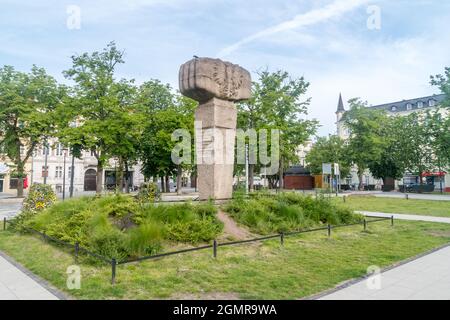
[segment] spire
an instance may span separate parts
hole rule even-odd
[[[341,93],[340,92],[339,98],[337,110],[337,114],[339,112],[345,112],[345,110],[343,102]]]

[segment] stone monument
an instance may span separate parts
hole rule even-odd
[[[237,110],[234,102],[251,98],[251,77],[249,72],[240,66],[219,59],[205,58],[195,58],[181,65],[179,75],[179,86],[182,94],[199,102],[199,105],[195,113],[196,129],[196,152],[199,198],[203,200],[211,198],[218,200],[231,198],[232,194],[234,161],[234,149],[236,130]]]

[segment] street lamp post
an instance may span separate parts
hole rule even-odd
[[[65,191],[66,173],[66,158],[68,149],[66,148],[64,148],[63,151],[64,155],[63,170],[63,187],[62,194],[63,202],[65,199]]]

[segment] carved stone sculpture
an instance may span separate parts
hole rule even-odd
[[[199,102],[199,105],[195,113],[196,127],[196,154],[198,177],[198,186],[200,199],[230,199],[232,194],[234,159],[234,143],[236,132],[237,109],[233,102],[248,99],[251,95],[251,77],[248,71],[237,65],[217,59],[207,58],[195,58],[182,65],[179,74],[179,85],[181,93]]]

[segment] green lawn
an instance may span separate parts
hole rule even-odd
[[[184,254],[163,259],[121,266],[117,270],[117,285],[110,286],[110,267],[81,264],[82,279],[81,289],[68,292],[73,298],[88,299],[147,299],[170,298],[206,298],[210,297],[261,299],[295,299],[305,297],[335,286],[343,281],[365,274],[368,266],[375,265],[384,267],[450,242],[450,225],[431,223],[396,221],[394,228],[386,221],[369,225],[369,232],[363,232],[361,226],[333,230],[331,239],[326,236],[326,231],[285,238],[285,245],[281,246],[278,240],[228,247],[219,247],[217,259],[212,258],[211,250]],[[74,264],[73,259],[66,251],[43,242],[34,236],[14,234],[8,231],[0,231],[0,249],[33,272],[52,283],[57,287],[66,292],[66,267]]]
[[[450,217],[450,201],[440,201],[422,200],[410,199],[410,200],[395,198],[391,198],[368,196],[347,196],[345,204],[342,197],[336,198],[332,198],[333,201],[345,207],[355,210],[392,213],[397,213],[423,215],[446,217]]]

